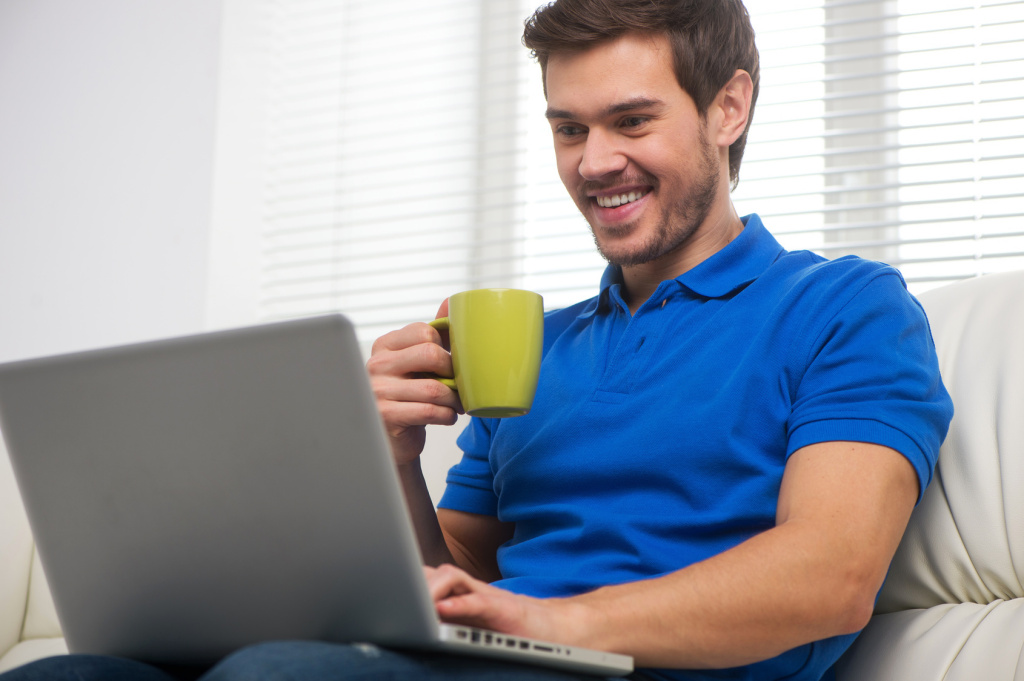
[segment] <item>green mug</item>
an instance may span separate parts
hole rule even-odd
[[[440,381],[457,392],[465,410],[470,415],[488,418],[511,417],[526,414],[532,405],[538,379],[543,345],[543,299],[539,294],[526,290],[494,288],[465,291],[449,297],[449,316],[428,322],[435,328],[448,331],[455,378],[435,377]]]

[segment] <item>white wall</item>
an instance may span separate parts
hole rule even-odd
[[[265,3],[254,0],[224,0],[224,16],[220,87],[218,95],[218,113],[210,249],[207,274],[206,328],[231,327],[259,322],[260,233],[263,216],[262,203],[265,187],[263,136],[268,123],[267,80],[270,20]],[[423,457],[423,470],[432,498],[437,501],[443,491],[447,470],[461,456],[454,441],[468,420],[464,417],[456,427],[428,426],[427,444]]]
[[[264,3],[247,0],[0,0],[0,362],[258,322],[259,237],[263,183],[261,142],[266,70]],[[461,428],[430,428],[423,466],[433,498],[439,498],[447,469],[457,458],[453,440]]]
[[[221,51],[217,126],[214,153],[213,193],[205,306],[205,328],[213,329],[248,325],[259,322],[260,243],[265,185],[264,138],[268,116],[267,107],[269,27],[265,1],[259,0],[223,0],[224,17],[221,35]]]
[[[0,4],[0,361],[198,331],[204,324],[222,4],[216,0],[3,0]]]

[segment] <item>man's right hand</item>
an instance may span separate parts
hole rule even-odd
[[[453,425],[463,410],[457,393],[436,380],[423,374],[432,374],[449,377],[453,375],[451,356],[444,348],[441,333],[426,323],[415,323],[389,333],[375,340],[367,367],[379,410],[382,416],[396,462],[401,465],[414,461],[422,452],[425,441],[425,426],[429,424]],[[447,299],[438,310],[438,317],[446,316],[447,312]]]

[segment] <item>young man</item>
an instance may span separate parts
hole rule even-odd
[[[435,514],[419,467],[427,424],[453,424],[462,408],[455,393],[422,373],[451,375],[451,360],[431,326],[417,323],[379,338],[367,365],[420,538],[437,611],[447,621],[634,655],[639,679],[821,679],[867,619],[911,510],[927,484],[951,415],[924,315],[892,268],[854,258],[830,262],[808,253],[786,253],[754,215],[740,218],[730,201],[757,92],[758,62],[749,20],[739,0],[558,0],[529,19],[523,39],[540,60],[560,177],[591,227],[598,249],[610,263],[595,298],[547,315],[541,378],[532,412],[514,419],[474,419],[458,441],[465,453]],[[204,676],[204,680],[263,678],[341,679],[360,678],[565,679],[555,672],[458,658],[410,655],[354,646],[295,643],[259,645],[234,655]],[[162,672],[132,663],[82,659],[25,667],[18,679],[38,679],[74,667],[79,678],[162,678]]]
[[[748,17],[739,0],[558,0],[528,21],[524,41],[540,60],[560,177],[593,231],[598,249],[609,262],[598,297],[547,316],[544,360],[536,405],[528,416],[502,420],[474,419],[459,441],[465,457],[452,471],[435,519],[418,469],[425,424],[453,424],[460,406],[456,395],[417,372],[451,373],[450,360],[435,331],[419,323],[380,338],[368,365],[410,500],[414,503],[426,558],[439,614],[445,620],[631,654],[644,672],[666,678],[705,678],[694,669],[717,669],[708,678],[819,679],[865,624],[913,506],[928,482],[952,409],[940,381],[926,319],[894,269],[852,258],[829,262],[808,253],[786,253],[753,215],[740,219],[730,201],[758,88],[758,61]]]

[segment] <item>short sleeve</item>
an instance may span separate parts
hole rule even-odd
[[[493,426],[497,421],[493,419],[482,419],[473,417],[456,442],[463,452],[463,458],[449,470],[446,481],[446,487],[438,506],[443,508],[485,515],[497,516],[497,497],[493,488],[493,475],[489,460],[489,452]]]
[[[869,279],[833,313],[825,317],[819,333],[809,342],[806,370],[799,384],[790,421],[787,456],[807,445],[829,441],[855,441],[883,445],[902,453],[913,466],[919,479],[919,499],[930,480],[952,413],[952,403],[940,379],[937,357],[927,319],[919,303],[907,292],[902,279],[894,270],[884,270]]]

